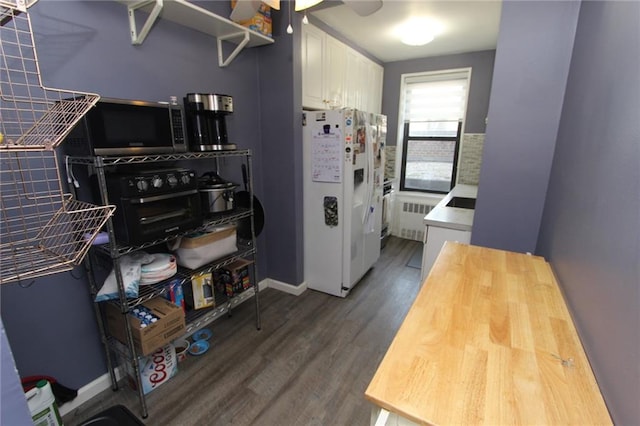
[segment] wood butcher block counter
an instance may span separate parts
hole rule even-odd
[[[398,418],[393,424],[464,425],[478,424],[497,425],[554,425],[558,424],[595,425],[613,424],[558,286],[547,262],[539,257],[451,242],[447,242],[444,247],[365,393],[367,399]]]

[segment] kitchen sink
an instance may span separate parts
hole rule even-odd
[[[445,205],[448,207],[453,207],[469,209],[475,209],[476,198],[460,197],[452,197],[452,199]]]

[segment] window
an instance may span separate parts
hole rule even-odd
[[[443,193],[447,193],[455,185],[458,156],[465,114],[470,69],[444,72],[412,74],[403,76],[403,108],[400,119],[404,123],[402,137],[402,154],[400,184],[400,190]]]

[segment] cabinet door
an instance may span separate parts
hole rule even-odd
[[[310,25],[302,25],[302,105],[309,108],[322,109],[326,108],[324,101],[324,84],[323,69],[325,38],[325,34],[320,30]]]
[[[427,226],[425,238],[426,242],[423,249],[423,255],[421,273],[421,279],[424,280],[429,273],[433,265],[443,246],[446,241],[456,241],[462,243],[469,243],[470,241],[471,232],[438,227],[439,226]]]
[[[345,89],[345,106],[352,108],[359,108],[360,97],[359,96],[359,81],[361,78],[360,73],[358,53],[351,49],[347,49],[346,54],[346,66]]]
[[[371,87],[369,93],[368,99],[369,105],[368,111],[379,114],[381,113],[381,107],[383,84],[383,74],[384,70],[383,67],[371,61],[370,68],[370,81]]]
[[[347,105],[368,112],[378,112],[377,108],[372,110],[376,98],[381,97],[376,81],[377,77],[374,72],[374,65],[377,66],[376,64],[355,50],[348,49],[347,56],[347,73],[346,88],[347,98],[351,104]]]
[[[303,107],[314,109],[326,109],[344,107],[356,108],[367,112],[380,113],[381,109],[382,87],[382,67],[343,43],[311,25],[302,25],[302,103]]]
[[[371,86],[371,78],[369,64],[369,60],[362,55],[358,53],[358,83],[357,87],[358,95],[358,104],[357,108],[364,111],[368,112],[369,102],[368,102],[370,94]]]
[[[345,105],[344,93],[346,69],[346,52],[347,48],[344,44],[330,36],[327,36],[325,47],[324,89],[325,89],[324,97],[326,108],[339,108]]]

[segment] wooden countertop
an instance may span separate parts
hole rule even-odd
[[[612,422],[559,288],[549,265],[544,258],[451,242],[447,242],[444,247],[365,393],[367,399],[379,406],[414,422],[432,425],[464,425],[477,424],[500,425],[546,425],[553,424],[604,425]]]

